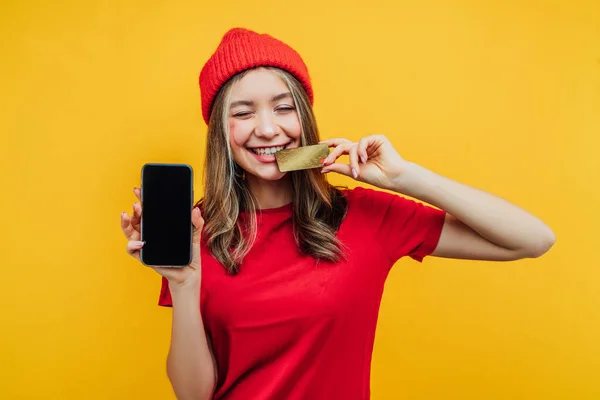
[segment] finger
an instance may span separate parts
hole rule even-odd
[[[135,188],[134,186],[133,191],[135,195],[139,202],[143,201],[141,199],[141,189],[136,187]]]
[[[352,177],[352,170],[350,165],[341,163],[334,163],[332,164],[327,166],[323,168],[321,172],[324,173],[334,172],[350,177]]]
[[[330,147],[336,147],[342,144],[347,143],[351,143],[351,141],[347,139],[343,138],[332,138],[334,139],[330,139],[318,142],[321,144],[326,144]]]
[[[121,228],[126,238],[130,240],[139,240],[140,238],[140,232],[134,228],[131,224],[130,216],[126,214],[128,213],[122,212],[121,217]]]
[[[368,154],[367,150],[369,145],[370,138],[366,137],[368,138],[361,138],[361,139],[358,144],[358,154],[360,159],[362,163],[366,163],[368,159]]]
[[[140,203],[136,202],[133,205],[133,214],[131,218],[131,223],[132,227],[138,231],[140,231],[140,225],[142,213],[142,208]]]
[[[386,136],[379,134],[374,134],[376,135],[371,135],[364,138],[363,138],[366,143],[366,151],[372,150],[370,151],[372,152],[380,147],[385,144],[390,143]]]
[[[354,144],[349,151],[349,154],[350,164],[352,172],[352,175],[356,180],[358,177],[359,172],[360,174],[360,170],[357,150],[358,152],[358,145]]]
[[[352,147],[353,143],[352,142],[348,142],[339,145],[332,150],[329,155],[325,158],[324,163],[325,165],[333,163],[341,156],[344,154],[348,154],[349,149]]]
[[[120,223],[121,228],[123,232],[126,236],[127,237],[126,231],[128,228],[130,224],[129,223],[129,219],[128,221],[126,212],[122,212],[121,214]]]
[[[194,227],[193,238],[193,243],[199,244],[200,240],[202,229],[204,225],[204,220],[198,207],[195,207],[192,211],[192,222]]]
[[[145,242],[137,241],[129,241],[127,245],[127,253],[137,259],[139,259],[139,252],[142,247],[143,247]]]

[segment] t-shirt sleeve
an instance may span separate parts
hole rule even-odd
[[[173,303],[171,293],[169,287],[168,281],[165,277],[161,277],[161,284],[159,292],[158,301],[158,306],[168,307],[172,307]],[[201,293],[201,302],[204,302],[205,297],[207,293],[203,290]]]
[[[161,306],[168,307],[172,307],[172,301],[171,294],[169,288],[167,279],[165,277],[161,277],[161,286],[159,294],[158,305]]]
[[[367,214],[368,223],[376,240],[394,263],[404,256],[408,256],[419,262],[434,251],[438,243],[444,223],[446,213],[444,211],[397,194],[364,188],[356,188],[357,194],[362,197],[363,209]]]

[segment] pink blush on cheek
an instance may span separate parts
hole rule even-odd
[[[229,125],[229,137],[231,146],[243,147],[248,139],[249,135],[243,133],[243,131],[238,125],[235,120],[230,120]]]

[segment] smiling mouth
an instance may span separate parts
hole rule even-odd
[[[288,142],[288,144],[281,146],[268,147],[258,148],[246,148],[250,151],[257,155],[262,156],[266,156],[273,155],[279,151],[285,149],[289,144]]]

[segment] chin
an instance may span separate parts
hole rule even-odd
[[[286,176],[287,172],[280,172],[276,166],[273,171],[251,171],[250,173],[256,178],[268,181],[276,181],[280,180]]]

